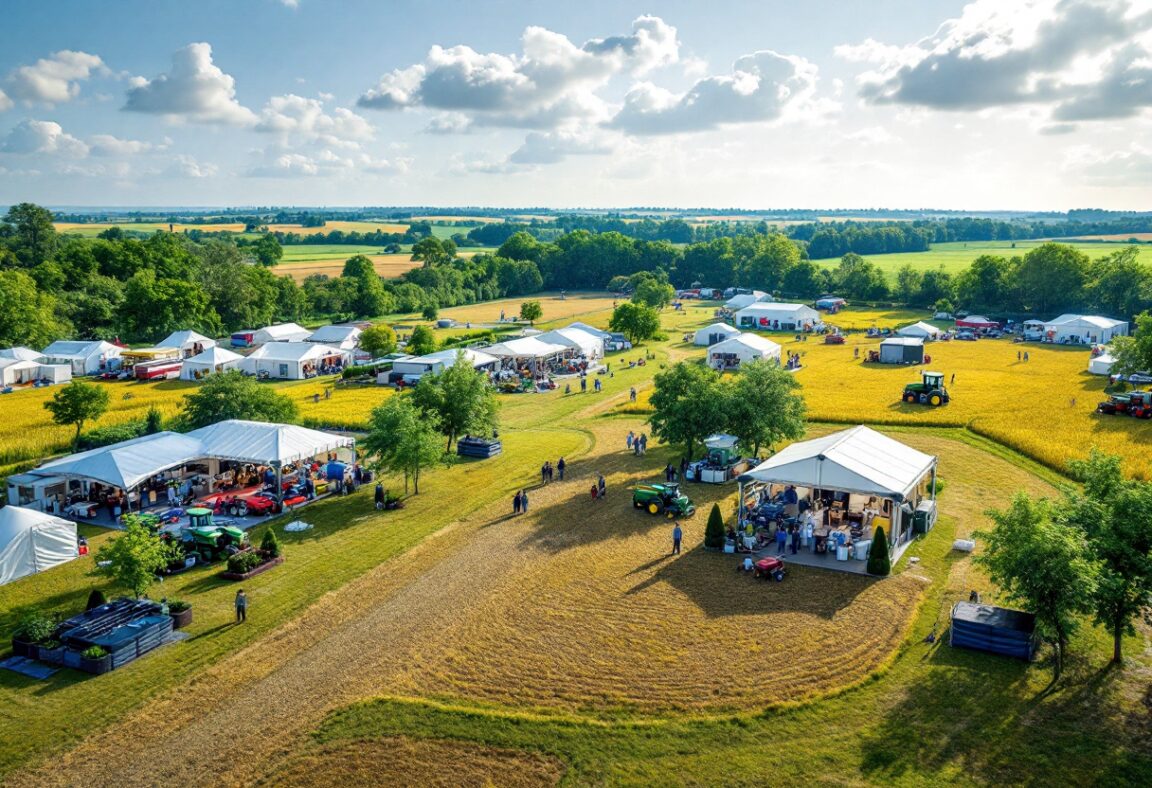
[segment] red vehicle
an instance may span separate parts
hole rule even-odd
[[[770,579],[780,582],[785,578],[785,566],[783,558],[777,557],[766,557],[756,562],[754,566],[754,578]]]
[[[1152,418],[1152,393],[1145,391],[1133,391],[1125,394],[1113,394],[1107,401],[1100,403],[1097,407],[1097,413],[1109,415],[1127,415],[1137,418],[1147,419]]]
[[[841,334],[835,333],[825,334],[824,341],[825,344],[845,344],[845,337]]]
[[[242,497],[233,496],[219,501],[220,508],[232,516],[242,517],[252,515],[268,516],[282,512],[282,506],[273,497],[260,493]]]
[[[177,359],[164,359],[136,364],[133,368],[134,376],[139,380],[174,379],[179,377],[182,366],[182,361]]]

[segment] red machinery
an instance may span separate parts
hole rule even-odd
[[[754,563],[754,577],[764,579],[772,579],[778,582],[784,581],[785,573],[785,566],[783,558],[779,557],[766,557]]]
[[[136,364],[132,369],[136,379],[141,380],[174,379],[179,377],[182,366],[182,361],[178,359],[164,359]]]

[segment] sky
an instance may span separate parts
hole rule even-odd
[[[31,201],[54,206],[319,206],[406,205],[578,208],[930,208],[974,210],[1152,209],[1152,0],[934,0],[687,2],[496,0],[481,2],[394,0],[11,0],[0,28],[0,204]]]

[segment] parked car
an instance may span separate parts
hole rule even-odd
[[[958,340],[970,341],[974,341],[978,338],[974,332],[965,330],[957,333],[955,338]]]

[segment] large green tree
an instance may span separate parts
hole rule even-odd
[[[1089,264],[1089,256],[1069,245],[1050,242],[1041,245],[1027,252],[1015,268],[1014,275],[1018,305],[1031,312],[1047,314],[1075,307],[1081,301]]]
[[[417,325],[412,332],[405,347],[406,352],[413,355],[419,356],[434,352],[437,346],[437,341],[432,330],[424,325]]]
[[[31,203],[20,203],[9,208],[3,220],[7,233],[11,235],[12,240],[10,244],[16,256],[24,267],[35,267],[50,259],[55,251],[57,242],[57,235],[53,222],[53,214],[47,209]]]
[[[611,330],[622,333],[634,344],[652,337],[658,332],[660,323],[659,314],[656,310],[647,305],[629,302],[620,304],[614,309],[609,325]]]
[[[532,324],[541,318],[543,314],[542,306],[538,300],[530,300],[521,303],[519,313],[521,319],[527,320]]]
[[[136,341],[155,341],[173,331],[185,328],[192,328],[211,336],[221,332],[220,319],[210,303],[208,294],[198,282],[172,278],[157,278],[156,273],[150,269],[137,272],[126,283],[118,322],[122,333],[126,338]]]
[[[395,302],[391,294],[386,291],[371,259],[363,255],[356,255],[345,262],[341,278],[346,283],[353,283],[343,306],[357,318],[372,318],[394,311]]]
[[[95,555],[97,574],[110,578],[118,585],[130,591],[139,599],[156,579],[158,573],[166,567],[174,556],[173,548],[154,531],[142,522],[137,515],[129,514],[124,517],[125,530],[112,538],[98,549]]]
[[[776,361],[756,360],[741,365],[739,374],[727,388],[723,404],[724,415],[728,423],[728,432],[738,437],[743,445],[751,448],[757,456],[762,446],[772,448],[778,441],[799,439],[806,430],[806,406],[800,391],[800,385],[793,374],[786,370]]]
[[[0,346],[27,345],[42,347],[58,337],[65,330],[57,314],[57,303],[54,297],[41,291],[31,276],[22,270],[0,271]]]
[[[662,309],[670,304],[675,297],[675,290],[671,285],[652,276],[648,276],[642,279],[637,285],[632,295],[631,302],[658,309]]]
[[[684,445],[687,458],[692,458],[696,444],[713,434],[720,432],[728,425],[723,406],[727,399],[727,393],[716,371],[697,363],[680,362],[655,375],[653,392],[650,401],[653,411],[649,419],[653,434],[666,443]]]
[[[1112,354],[1116,360],[1112,370],[1113,373],[1126,375],[1138,372],[1152,371],[1152,314],[1145,310],[1135,318],[1135,331],[1129,336],[1116,337],[1111,341]]]
[[[220,374],[209,376],[196,391],[185,398],[181,419],[188,430],[203,427],[225,420],[236,419],[276,423],[291,423],[297,419],[297,407],[293,401],[270,386],[260,383],[254,378],[235,370],[231,370]]]
[[[412,393],[414,403],[430,417],[440,432],[447,437],[446,451],[450,451],[454,440],[460,435],[469,434],[486,435],[496,428],[498,405],[494,390],[483,373],[473,367],[463,350],[457,350],[455,363],[437,374],[422,376]]]
[[[404,473],[406,493],[409,479],[412,478],[414,494],[418,494],[421,471],[441,460],[444,454],[439,434],[431,421],[423,411],[414,404],[411,395],[399,394],[391,397],[373,410],[370,417],[368,434],[360,441],[360,446],[369,463],[378,470]]]
[[[62,426],[74,425],[73,449],[78,446],[84,424],[99,419],[108,409],[110,402],[110,396],[106,386],[75,380],[68,385],[56,390],[52,398],[44,403],[44,407],[51,413],[53,422]]]
[[[397,339],[395,331],[388,324],[380,323],[371,326],[363,330],[360,336],[359,346],[373,358],[379,358],[395,351],[397,344]]]

